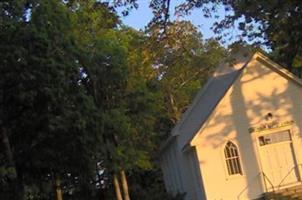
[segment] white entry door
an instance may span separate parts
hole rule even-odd
[[[280,132],[269,134],[258,137],[259,141],[261,158],[262,167],[266,177],[266,184],[268,188],[272,188],[272,183],[275,188],[288,185],[294,183],[298,182],[299,178],[298,179],[298,174],[297,165],[292,144],[291,136],[289,130]]]

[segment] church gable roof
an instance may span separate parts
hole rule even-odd
[[[219,66],[216,71],[206,84],[201,91],[197,94],[188,110],[185,112],[180,121],[175,127],[172,131],[171,136],[168,141],[175,136],[179,137],[179,144],[181,148],[183,148],[190,143],[190,142],[198,132],[204,125],[207,120],[215,109],[218,104],[237,79],[242,73],[244,69],[252,60],[256,59],[275,71],[281,75],[292,80],[302,86],[302,81],[283,67],[273,62],[267,57],[263,54],[259,52],[252,54],[245,51],[240,51],[232,56],[232,64],[230,67],[230,63],[226,62]],[[161,149],[163,150],[164,146],[170,143],[166,143]]]
[[[244,68],[249,62],[251,59],[251,54],[245,51],[239,52],[232,56],[231,62],[226,62],[219,66],[213,75],[204,87],[198,94],[195,98],[192,104],[187,113],[185,113],[182,119],[179,123],[179,126],[177,132],[180,138],[180,146],[182,147],[190,141],[205,123],[213,111],[237,78],[241,73]]]

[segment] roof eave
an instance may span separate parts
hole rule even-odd
[[[265,62],[264,64],[271,68],[275,69],[278,72],[288,78],[292,80],[296,83],[302,86],[302,80],[291,72],[287,70],[285,66],[280,65],[277,63],[273,61],[267,56],[261,52],[257,52],[257,54],[256,60],[257,58]]]
[[[161,143],[163,144],[159,147],[159,151],[158,151],[160,155],[170,144],[171,144],[174,139],[176,139],[177,135],[170,135],[167,140],[166,139],[164,143]]]

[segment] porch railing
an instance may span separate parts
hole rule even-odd
[[[275,188],[271,181],[270,180],[264,172],[260,172],[256,177],[258,177],[262,178],[263,184],[264,182],[265,192],[268,192],[268,189],[267,184],[270,184],[273,193],[275,192]],[[250,181],[245,188],[241,191],[237,197],[237,200],[240,200],[241,196],[245,193],[243,192],[246,192],[251,185],[253,180],[254,180],[254,179]]]
[[[297,169],[296,174],[297,172],[300,176],[299,169],[300,166],[301,168],[302,164],[298,164],[296,165],[289,170],[288,172],[281,181],[278,185],[277,189],[279,190],[282,185],[282,184],[289,176],[295,169]]]
[[[252,183],[253,180],[251,180],[243,190],[238,194],[237,199],[238,200],[240,200],[241,197],[244,193],[249,187]],[[260,176],[262,174],[260,173],[258,174],[257,174],[256,178]]]
[[[261,172],[262,174],[264,184],[265,188],[265,192],[270,192],[268,190],[267,183],[267,181],[270,185],[272,189],[273,194],[275,192],[275,188],[272,182],[271,181],[264,172]]]
[[[274,186],[274,184],[272,182],[264,172],[260,172],[256,177],[260,176],[262,179],[264,185],[265,193],[270,192],[272,192],[274,196],[275,191],[279,190],[282,185],[284,182],[295,169],[297,169],[296,172],[299,176],[299,178],[302,179],[299,168],[301,167],[301,171],[302,169],[302,163],[300,163],[291,168],[288,172],[282,179],[280,183],[276,186]],[[245,188],[241,191],[237,197],[237,200],[240,200],[241,197],[251,184],[251,181],[250,181]],[[268,189],[269,185],[271,188],[271,190]]]

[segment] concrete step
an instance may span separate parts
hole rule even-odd
[[[298,197],[302,197],[302,191],[297,192],[293,191],[287,191],[289,192],[280,193],[276,193],[276,195],[285,196]]]
[[[277,191],[265,193],[264,195],[264,199],[267,200],[302,200],[302,185],[298,185],[288,188],[282,189]]]
[[[279,193],[289,192],[296,191],[302,191],[302,186],[300,185],[296,186],[295,186],[288,188],[282,189],[274,192]]]

